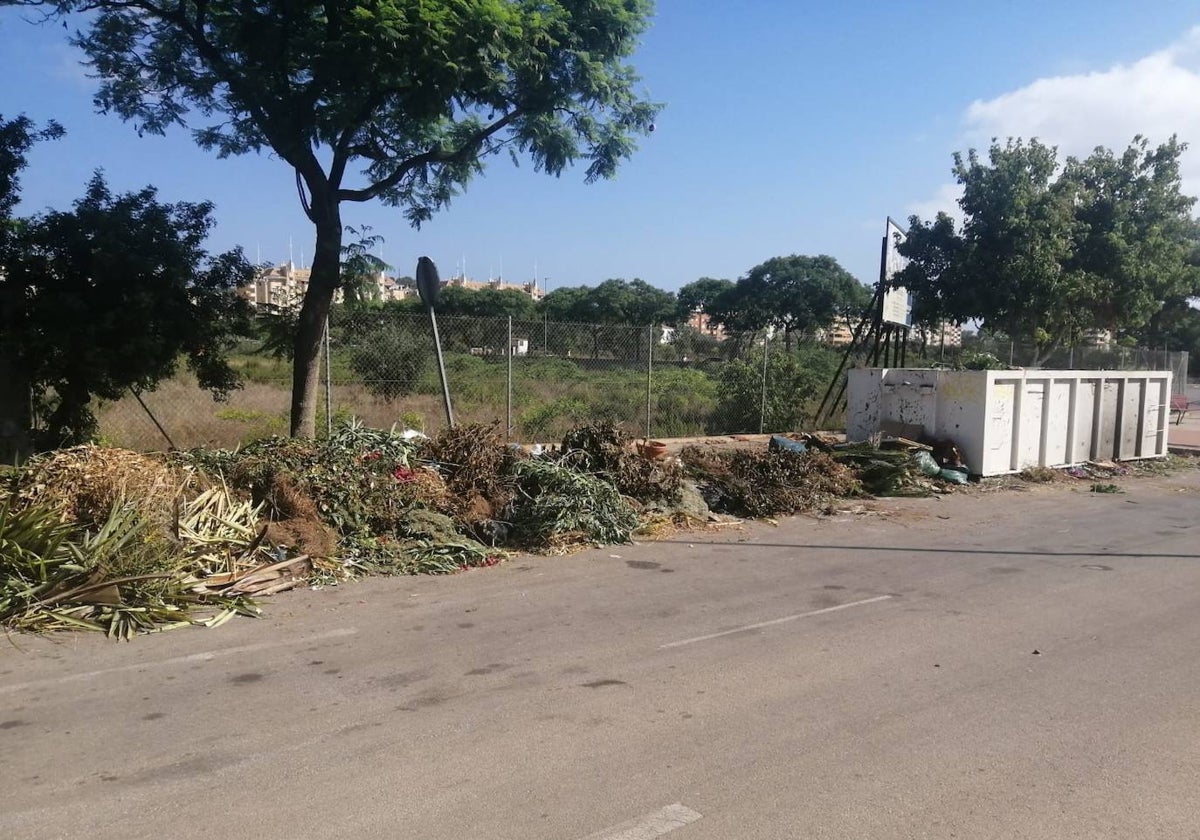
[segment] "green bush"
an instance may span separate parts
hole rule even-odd
[[[702,434],[718,404],[718,384],[711,376],[700,370],[687,368],[663,367],[655,369],[651,383],[653,406],[653,433],[657,436],[672,437]]]
[[[384,321],[369,327],[356,339],[349,352],[350,368],[374,395],[389,399],[414,392],[423,381],[433,362],[433,352],[426,338],[414,332],[408,324]]]
[[[725,364],[720,374],[720,399],[714,416],[708,427],[710,433],[748,433],[762,431],[777,432],[799,429],[812,422],[816,402],[830,383],[838,366],[839,358],[837,351],[818,345],[801,345],[789,354],[774,346],[768,351],[765,414],[763,410],[763,348],[756,348],[742,358]]]

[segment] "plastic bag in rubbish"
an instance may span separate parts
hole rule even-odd
[[[920,450],[913,455],[913,459],[922,473],[927,476],[931,477],[939,475],[941,469],[930,451]]]
[[[803,453],[807,451],[807,446],[804,442],[795,440],[781,435],[772,435],[769,442],[769,451],[789,451],[799,453]]]
[[[968,477],[966,472],[954,469],[946,468],[940,470],[937,475],[944,480],[948,481],[955,484],[964,485],[968,483]]]

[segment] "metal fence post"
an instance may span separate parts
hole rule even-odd
[[[648,329],[649,334],[648,338],[646,392],[646,441],[650,440],[652,436],[652,383],[653,361],[653,352],[655,328],[653,324]]]
[[[324,345],[325,369],[325,397],[327,420],[327,436],[331,437],[333,425],[332,412],[331,383],[331,373],[330,328],[328,314],[325,319]]]
[[[761,391],[760,416],[760,425],[759,434],[765,433],[765,423],[767,399],[768,375],[768,357],[769,333],[764,330],[763,347],[763,361]]]
[[[513,357],[514,353],[513,334],[513,320],[511,314],[507,320],[507,366],[506,379],[506,441],[511,438],[513,427],[512,415],[513,401]]]

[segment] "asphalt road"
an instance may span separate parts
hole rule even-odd
[[[264,619],[116,644],[80,634],[0,646],[0,838],[391,838],[511,840],[779,840],[783,838],[1188,838],[1200,834],[1200,471],[1168,479],[1132,481],[1124,495],[1093,495],[1081,486],[880,504],[882,513],[806,519],[555,558],[526,558],[449,578],[377,580],[275,598]]]

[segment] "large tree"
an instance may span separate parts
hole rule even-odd
[[[657,107],[635,94],[636,75],[626,63],[649,19],[650,0],[87,0],[0,0],[46,7],[61,15],[89,12],[74,39],[101,80],[96,105],[135,123],[138,132],[162,133],[174,125],[192,125],[197,143],[221,156],[271,151],[294,170],[301,203],[317,234],[310,281],[295,335],[292,434],[314,434],[319,348],[325,317],[340,280],[343,202],[379,199],[401,207],[414,226],[429,218],[478,172],[484,159],[502,150],[531,157],[536,169],[557,175],[579,158],[587,159],[586,180],[609,177],[635,147],[633,136],[651,129]]]
[[[21,221],[0,256],[0,299],[6,301],[3,340],[36,394],[46,396],[42,447],[54,447],[90,440],[96,428],[90,405],[92,398],[119,399],[128,390],[149,389],[175,372],[181,357],[203,386],[221,398],[240,383],[226,356],[236,335],[250,333],[250,305],[236,294],[236,287],[252,280],[255,271],[238,249],[211,258],[202,246],[213,223],[210,203],[159,203],[154,188],[114,196],[98,173],[71,211],[49,213]]]
[[[816,330],[827,328],[838,318],[861,312],[869,299],[869,291],[831,256],[789,256],[772,258],[754,267],[730,289],[716,295],[710,305],[712,317],[733,332],[759,329],[772,326],[782,331],[789,350],[795,335],[812,335]]]
[[[1136,334],[1168,302],[1200,292],[1200,276],[1195,267],[1196,228],[1189,215],[1194,199],[1182,195],[1178,159],[1185,147],[1173,139],[1154,149],[1140,136],[1120,157],[1101,147],[1085,159],[1068,158],[1060,167],[1055,149],[1035,141],[991,145],[986,163],[975,151],[955,156],[954,175],[964,191],[959,203],[964,219],[960,230],[946,213],[927,223],[914,215],[899,251],[911,261],[895,281],[913,292],[921,319],[942,318],[960,323],[978,319],[983,329],[1003,334],[1034,347],[1029,364],[1040,364],[1049,353],[1090,329]]]
[[[22,326],[23,290],[5,281],[6,267],[21,249],[16,241],[24,223],[11,215],[20,198],[20,174],[27,164],[27,153],[37,141],[61,136],[62,130],[55,122],[39,130],[30,119],[22,115],[8,121],[0,114],[0,459],[8,463],[22,460],[27,453],[30,418],[30,382],[19,356],[20,345],[16,330]]]
[[[710,310],[716,299],[734,286],[732,280],[703,277],[693,282],[682,286],[676,294],[677,304],[676,320],[680,323],[688,323],[695,313],[711,314]]]

